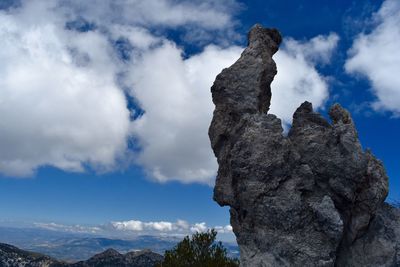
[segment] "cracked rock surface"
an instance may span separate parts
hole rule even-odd
[[[211,89],[215,110],[209,133],[211,144],[219,165],[219,169],[214,191],[214,199],[222,206],[230,205],[231,223],[241,251],[241,266],[247,267],[270,266],[400,266],[399,242],[400,234],[400,211],[384,203],[388,190],[388,179],[382,164],[370,151],[364,151],[359,142],[356,129],[349,112],[337,104],[332,106],[329,113],[331,123],[313,110],[311,103],[305,102],[294,112],[292,126],[288,135],[284,135],[280,118],[268,113],[271,97],[270,85],[277,72],[272,56],[276,53],[281,41],[281,36],[277,30],[255,25],[248,34],[248,46],[237,61],[218,75]]]

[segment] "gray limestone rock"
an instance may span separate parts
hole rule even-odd
[[[256,24],[250,31],[248,37],[249,43],[239,59],[230,67],[223,70],[217,77],[211,89],[215,110],[209,133],[212,147],[219,164],[219,168],[214,191],[214,199],[222,206],[230,206],[231,222],[241,253],[241,265],[245,267],[268,266],[399,266],[399,219],[399,211],[383,203],[388,193],[388,180],[382,163],[374,157],[370,151],[364,151],[359,142],[356,129],[349,113],[338,104],[332,106],[329,113],[331,123],[313,110],[311,103],[305,102],[294,112],[292,126],[287,136],[284,135],[280,119],[268,113],[271,97],[270,85],[277,72],[272,56],[277,52],[281,39],[278,30],[265,28]]]

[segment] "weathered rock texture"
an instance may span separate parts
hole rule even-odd
[[[312,104],[308,102],[303,103],[294,114],[292,126],[287,136],[284,135],[280,119],[268,113],[271,96],[270,85],[277,71],[272,56],[278,49],[282,37],[277,30],[255,25],[248,34],[248,45],[238,61],[218,75],[211,89],[215,108],[214,115],[209,131],[210,140],[219,164],[218,175],[214,191],[214,198],[221,206],[230,205],[231,221],[241,252],[241,265],[250,267],[265,266],[400,266],[399,242],[400,232],[399,222],[400,214],[398,210],[383,203],[388,193],[388,180],[381,162],[374,157],[370,151],[363,151],[358,139],[355,127],[349,113],[338,104],[332,106],[329,113],[332,123],[313,111]]]

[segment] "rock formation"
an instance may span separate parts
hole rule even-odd
[[[248,45],[238,61],[218,75],[211,89],[215,110],[209,133],[211,144],[218,161],[219,167],[213,198],[222,206],[230,205],[231,223],[241,251],[241,266],[247,267],[266,266],[400,266],[399,242],[400,232],[399,222],[400,214],[398,210],[384,203],[388,190],[388,180],[382,163],[374,157],[370,151],[364,151],[359,142],[356,129],[349,113],[338,104],[333,105],[329,112],[331,123],[313,110],[311,103],[305,102],[294,112],[292,126],[287,136],[284,135],[280,119],[268,113],[271,97],[270,85],[277,71],[272,57],[277,51],[282,38],[277,30],[255,25],[248,34]]]

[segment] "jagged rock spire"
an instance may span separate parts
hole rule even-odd
[[[211,89],[215,108],[214,115],[209,131],[211,144],[219,164],[218,174],[214,191],[214,199],[221,205],[230,205],[231,223],[241,251],[241,266],[359,266],[352,263],[363,261],[358,254],[361,246],[365,247],[368,241],[362,237],[376,238],[376,231],[387,225],[385,220],[390,216],[400,218],[398,211],[382,204],[388,193],[388,179],[382,164],[369,151],[364,152],[359,142],[355,126],[348,111],[336,103],[330,110],[331,123],[313,110],[311,102],[304,102],[293,115],[293,123],[288,135],[284,137],[280,119],[268,113],[271,97],[271,83],[277,72],[272,56],[277,51],[282,38],[277,30],[264,28],[258,24],[253,26],[248,35],[248,46],[237,61],[218,75]],[[387,262],[393,262],[397,254],[398,241],[381,237],[393,246],[386,257]],[[377,255],[365,266],[382,266],[369,264],[379,260]]]

